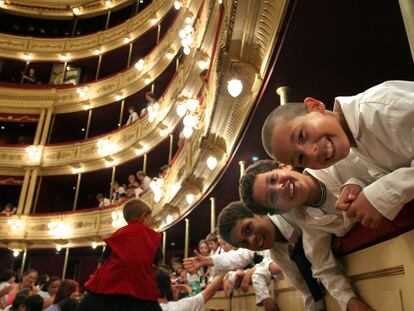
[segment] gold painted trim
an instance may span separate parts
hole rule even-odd
[[[62,1],[58,0],[6,0],[6,2],[2,8],[5,11],[15,14],[38,18],[57,19],[69,19],[73,18],[73,12],[68,8],[79,8],[78,16],[83,17],[89,17],[101,14],[105,14],[109,9],[105,4],[105,0],[66,0]],[[111,0],[111,10],[118,10],[132,3],[135,0]]]
[[[99,49],[103,53],[120,47],[125,45],[124,38],[128,37],[130,41],[134,40],[138,38],[161,21],[173,6],[174,0],[154,0],[150,5],[137,15],[118,25],[109,29],[98,32],[94,34],[76,37],[64,38],[43,38],[18,36],[0,33],[0,57],[14,59],[19,59],[25,61],[51,61],[62,62],[62,55],[74,60],[96,56],[96,50]]]

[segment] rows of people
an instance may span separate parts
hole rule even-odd
[[[69,279],[63,280],[56,276],[49,277],[46,273],[40,277],[38,272],[34,269],[28,269],[19,279],[15,270],[7,270],[2,273],[0,280],[0,310],[7,311],[74,311],[79,303],[78,300],[80,298],[78,282]]]

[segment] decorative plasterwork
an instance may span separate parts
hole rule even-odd
[[[147,56],[143,58],[144,62],[143,70],[139,71],[133,66],[122,72],[98,81],[77,87],[35,88],[25,89],[0,86],[0,112],[9,113],[21,113],[32,114],[39,113],[41,108],[52,108],[54,113],[66,113],[80,111],[87,105],[91,108],[95,108],[112,103],[126,97],[139,91],[147,86],[146,77],[152,81],[162,73],[172,61],[167,55],[176,55],[181,46],[181,39],[178,35],[179,30],[183,28],[185,24],[185,18],[189,12],[194,16],[196,16],[201,4],[201,0],[194,0],[186,9],[181,10],[175,22],[170,28],[158,45]],[[201,27],[196,27],[197,35],[202,37],[204,33],[205,29]],[[87,94],[78,91],[87,87]]]
[[[277,39],[288,0],[257,1],[243,0],[225,2],[224,8],[213,0],[207,1],[212,8],[212,13],[209,17],[209,25],[218,23],[221,27],[217,33],[220,47],[212,61],[212,69],[208,84],[204,91],[204,108],[201,113],[202,121],[199,128],[185,144],[164,180],[161,199],[156,203],[151,192],[145,193],[144,200],[152,206],[154,221],[158,230],[164,230],[185,216],[207,192],[228,162],[254,103],[270,60],[271,52]],[[93,211],[77,214],[76,221],[89,223],[90,231],[86,230],[82,231],[83,226],[68,239],[69,246],[88,245],[91,239],[108,234],[113,231],[108,224],[105,230],[103,226],[104,221],[100,221],[100,228],[94,230],[98,218],[109,219],[105,211]],[[33,226],[28,226],[25,233],[11,235],[5,227],[4,221],[0,219],[0,240],[6,246],[12,248],[12,243],[23,243],[22,238],[35,242],[28,247],[39,247],[46,244],[53,246],[56,241],[46,239],[46,234],[42,234],[32,231]],[[243,93],[235,99],[227,93],[227,80],[236,74],[243,81]],[[28,224],[37,222],[37,226],[46,226],[48,220],[29,215]],[[213,169],[207,168],[206,159],[213,154],[217,159],[217,166]],[[263,20],[268,20],[272,22],[265,31],[260,27],[255,27]],[[261,32],[263,42],[259,45],[256,40],[257,32]],[[187,199],[190,193],[194,199],[190,204]],[[60,216],[67,217],[74,217],[70,214]],[[211,32],[207,31],[206,37]]]
[[[166,138],[160,135],[161,124],[170,133],[181,119],[176,112],[176,98],[183,93],[190,98],[196,97],[202,85],[199,75],[200,70],[197,64],[201,51],[211,51],[214,43],[215,25],[206,25],[209,18],[208,1],[205,1],[202,13],[195,26],[200,31],[196,31],[195,48],[180,67],[178,73],[170,84],[167,91],[159,101],[160,107],[157,119],[150,123],[148,118],[141,119],[127,127],[97,138],[78,142],[53,145],[47,145],[43,148],[41,157],[35,162],[31,161],[29,155],[26,151],[26,146],[20,147],[0,146],[0,174],[9,175],[24,175],[24,167],[33,166],[41,166],[41,175],[53,175],[72,174],[72,165],[81,165],[83,173],[104,168],[108,165],[108,155],[114,162],[110,165],[122,163],[136,157],[136,151],[138,143],[142,148],[141,154],[149,151]],[[110,153],[103,155],[98,151],[98,143],[104,140],[112,146]],[[200,8],[202,0],[195,0],[191,7],[196,12],[196,7]]]
[[[174,0],[154,0],[151,4],[140,13],[124,22],[112,28],[88,35],[76,37],[54,38],[44,38],[12,35],[0,33],[0,57],[15,59],[38,61],[51,61],[62,62],[62,55],[72,60],[95,56],[97,48],[103,53],[125,45],[124,39],[127,37],[131,41],[136,39],[160,22],[173,6]]]
[[[78,8],[79,11],[75,10],[77,16],[82,18],[107,13],[108,9],[117,10],[133,3],[133,0],[110,0],[109,6],[106,5],[105,0],[63,0],[65,1],[57,0],[6,0],[2,8],[4,10],[14,14],[24,15],[37,18],[60,19],[73,19],[73,8]]]

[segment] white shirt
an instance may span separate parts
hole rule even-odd
[[[200,293],[194,296],[181,299],[177,301],[173,301],[166,303],[168,304],[160,303],[161,310],[165,311],[204,311],[204,298],[202,294],[203,293]]]
[[[145,176],[143,180],[141,182],[141,186],[144,191],[148,191],[146,190],[150,189],[151,178],[147,176]]]
[[[255,270],[252,276],[252,284],[254,288],[256,297],[256,304],[261,304],[265,298],[271,298],[271,294],[267,285],[271,282],[272,274],[269,269],[270,264],[274,262],[271,257],[271,253],[267,249],[263,255],[263,260],[259,263],[255,265]]]
[[[138,118],[139,118],[137,113],[134,110],[134,112],[130,114],[126,123],[126,125],[128,125],[138,120]]]
[[[280,231],[282,235],[286,238],[288,242],[276,242],[271,250],[271,257],[280,267],[283,273],[293,286],[297,288],[302,294],[306,311],[314,311],[324,309],[323,302],[317,304],[313,299],[311,294],[295,263],[289,256],[290,250],[301,234],[299,228],[289,223],[285,218],[291,218],[290,214],[287,213],[282,216],[278,215],[269,216],[273,223]],[[217,270],[232,270],[241,268],[248,264],[253,260],[254,252],[247,249],[240,248],[218,255],[213,255],[212,258],[214,265]]]
[[[111,205],[111,203],[109,199],[108,198],[104,198],[103,201],[100,202],[98,207],[102,207]]]
[[[387,81],[355,96],[347,97],[337,97],[334,105],[340,105],[348,125],[357,144],[357,148],[352,148],[366,166],[370,175],[377,180],[366,187],[363,191],[369,202],[383,215],[391,220],[395,218],[405,203],[411,201],[414,197],[414,82],[404,81]]]

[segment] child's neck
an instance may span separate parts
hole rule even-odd
[[[307,182],[310,187],[310,192],[308,197],[305,203],[307,205],[313,205],[317,203],[321,198],[321,191],[320,182],[315,178],[312,175],[308,174],[305,171],[304,175],[306,176]]]
[[[339,122],[347,137],[349,141],[351,147],[357,147],[355,140],[349,127],[347,123],[346,119],[344,115],[341,107],[339,104],[335,104],[334,106],[334,110],[333,112],[329,111],[329,113],[332,113],[333,117]]]

